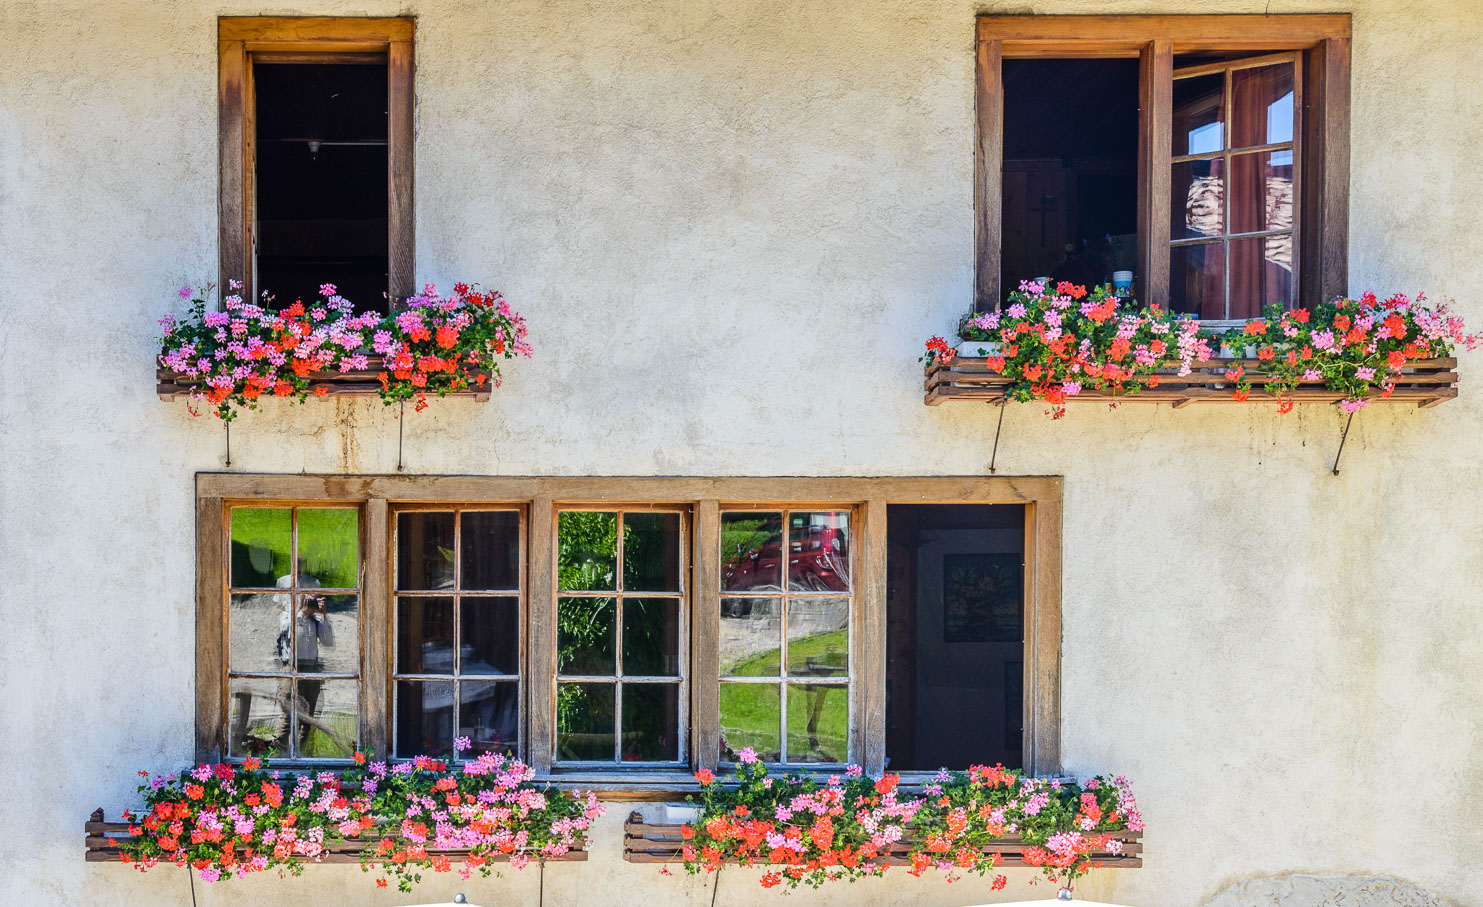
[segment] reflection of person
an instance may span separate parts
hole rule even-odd
[[[332,623],[328,619],[325,597],[320,595],[296,596],[297,604],[295,625],[290,629],[290,604],[286,601],[279,617],[280,653],[291,629],[293,659],[297,673],[317,674],[323,670],[319,650],[321,645],[332,648],[335,643]],[[296,685],[300,718],[298,732],[298,744],[302,748],[311,725],[307,719],[314,719],[323,683],[320,679],[299,678]],[[319,585],[311,577],[301,576],[301,586]],[[291,577],[284,576],[277,581],[280,588],[291,585]]]

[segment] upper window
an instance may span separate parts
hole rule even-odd
[[[979,17],[977,302],[979,310],[997,306],[1021,281],[1044,277],[1086,285],[1115,283],[1130,273],[1137,299],[1216,321],[1250,318],[1272,303],[1286,305],[1346,291],[1349,18],[1336,16]]]

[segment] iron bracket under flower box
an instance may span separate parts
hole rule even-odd
[[[368,356],[366,369],[341,372],[314,372],[309,375],[311,394],[315,393],[315,388],[323,386],[328,396],[376,396],[380,389],[379,375],[383,360],[378,356]],[[158,368],[157,373],[157,393],[161,401],[171,401],[190,397],[200,387],[200,379],[186,376],[170,369]],[[464,391],[448,391],[445,396],[468,397],[478,402],[486,402],[490,399],[492,380],[481,387],[472,387]],[[266,399],[272,396],[270,392],[263,395]]]

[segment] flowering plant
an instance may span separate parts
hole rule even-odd
[[[330,771],[289,775],[268,769],[263,761],[250,756],[239,765],[203,764],[183,773],[155,776],[140,772],[146,808],[142,814],[123,813],[131,838],[117,842],[123,859],[143,871],[164,862],[193,867],[204,881],[212,882],[274,868],[297,876],[307,862],[318,862],[348,841],[367,841],[359,850],[363,870],[378,872],[377,887],[386,887],[390,875],[404,892],[421,879],[420,870],[452,871],[450,857],[439,850],[466,851],[459,873],[467,879],[475,868],[488,877],[492,859],[507,859],[518,870],[532,861],[558,857],[584,842],[589,823],[605,810],[592,793],[574,794],[535,785],[531,767],[500,754],[487,753],[453,768],[445,761],[422,757],[389,766],[356,752],[357,768],[340,776]]]
[[[803,775],[773,778],[749,748],[742,751],[731,785],[719,783],[708,769],[696,774],[702,786],[699,819],[682,827],[681,860],[688,873],[716,871],[725,862],[772,867],[761,879],[763,887],[809,885],[886,873],[892,856],[906,858],[915,877],[932,867],[952,874],[962,871],[983,875],[994,871],[1002,857],[992,849],[1003,836],[1017,835],[1024,844],[1023,861],[1041,867],[1051,882],[1075,880],[1097,865],[1093,853],[1100,848],[1116,854],[1122,845],[1111,833],[1142,830],[1142,820],[1126,779],[1093,778],[1081,785],[1028,777],[1014,771],[977,765],[966,772],[941,772],[918,792],[908,792],[894,773],[870,780],[857,765],[822,781]],[[992,888],[1003,889],[1007,878],[996,873]]]

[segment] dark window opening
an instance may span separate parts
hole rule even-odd
[[[374,63],[257,63],[253,67],[256,97],[256,288],[273,296],[276,308],[316,298],[321,284],[332,283],[359,308],[386,311],[389,276],[387,66]]]
[[[1088,286],[1112,282],[1114,271],[1135,271],[1137,258],[1137,181],[1139,68],[1137,60],[1004,60],[1004,113],[1001,290],[1004,299],[1024,281],[1042,276]]]
[[[1023,505],[964,505],[890,505],[888,509],[887,656],[887,767],[894,771],[953,769],[998,762],[1012,768],[1022,767],[1025,513]]]

